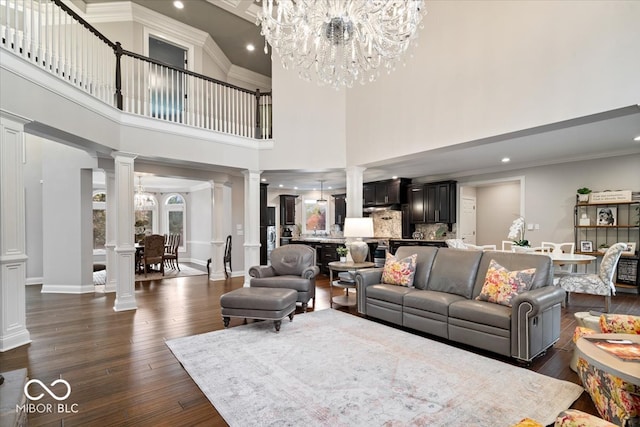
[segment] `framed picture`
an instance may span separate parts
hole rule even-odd
[[[589,240],[581,240],[580,243],[580,251],[583,252],[593,252],[593,242]]]
[[[305,199],[303,202],[303,234],[328,233],[327,215],[328,209],[327,203],[317,203],[317,201],[313,199]]]
[[[626,242],[627,248],[621,253],[629,255],[634,255],[635,253],[636,247],[636,243],[634,242]]]
[[[617,207],[603,207],[597,209],[597,213],[596,226],[613,226],[617,225]]]

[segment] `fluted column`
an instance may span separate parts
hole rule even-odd
[[[116,222],[115,233],[116,231],[115,250],[117,267],[116,268],[117,279],[116,286],[116,295],[114,307],[114,311],[120,311],[137,309],[135,294],[134,268],[135,264],[134,229],[134,160],[136,156],[129,153],[115,152],[111,154],[115,161],[115,180]]]
[[[358,166],[351,166],[346,168],[346,189],[347,193],[346,197],[347,205],[347,217],[362,217],[363,207],[363,173],[366,168]]]
[[[106,240],[105,244],[106,258],[106,275],[105,292],[116,292],[117,276],[117,257],[115,252],[116,244],[116,228],[117,222],[116,218],[117,214],[116,208],[115,179],[115,171],[105,171],[106,181]]]
[[[245,275],[245,287],[249,286],[249,280],[248,271],[250,267],[260,264],[260,246],[261,246],[259,233],[260,221],[260,171],[243,170],[244,178],[244,241],[245,263],[244,267]]]
[[[24,183],[24,177],[23,172],[25,160],[25,153],[23,128],[24,122],[17,118],[0,116],[0,279],[0,351],[6,351],[31,342],[30,335],[26,327],[26,301],[25,297],[26,275],[26,237]]]

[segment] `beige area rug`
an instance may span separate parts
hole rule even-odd
[[[170,340],[167,345],[218,411],[231,426],[460,426],[489,427],[510,426],[525,417],[533,418],[545,425],[553,423],[558,413],[568,408],[583,392],[580,386],[485,357],[345,313],[328,309],[295,316],[291,323],[285,318],[280,333],[275,334],[272,322],[258,322],[204,334]]]
[[[164,277],[160,272],[149,272],[146,278],[144,274],[135,274],[135,281],[139,282],[180,277],[184,277],[204,275],[206,276],[206,271],[199,270],[182,264],[180,264],[180,271],[178,270],[166,269]],[[106,270],[104,270],[93,273],[93,279],[94,285],[105,285],[106,279]]]

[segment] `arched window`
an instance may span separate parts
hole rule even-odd
[[[96,191],[93,195],[92,203],[93,207],[93,249],[99,251],[105,249],[106,237],[106,193],[103,191]]]
[[[180,249],[184,250],[186,246],[186,237],[185,233],[186,227],[186,203],[184,197],[179,194],[169,194],[166,198],[164,202],[166,234],[178,234],[181,236],[180,243]]]
[[[141,241],[144,237],[155,233],[158,228],[158,205],[155,196],[147,193],[138,193],[134,196],[136,197],[135,206],[135,242]]]

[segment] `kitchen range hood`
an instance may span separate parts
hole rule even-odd
[[[383,206],[363,207],[363,213],[369,213],[383,211],[390,210],[394,210],[398,211],[402,210],[400,204],[392,204]]]

